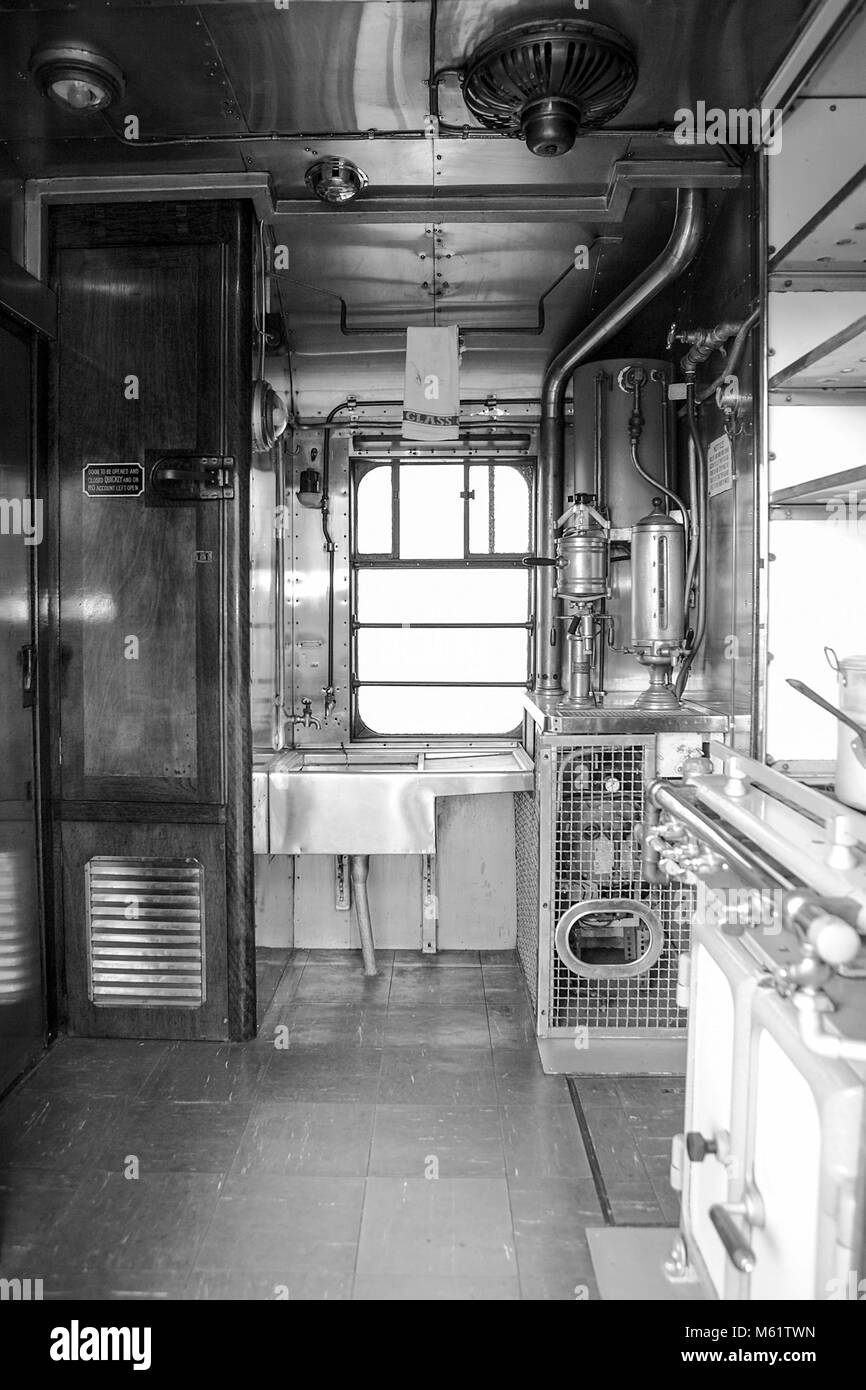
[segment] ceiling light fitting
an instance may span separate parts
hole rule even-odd
[[[351,161],[337,157],[320,159],[308,168],[305,175],[306,186],[322,201],[333,204],[340,204],[351,200],[367,187],[369,181],[367,175]]]
[[[74,112],[99,111],[105,109],[122,96],[125,90],[125,79],[120,67],[104,54],[83,44],[65,42],[48,44],[33,51],[30,61],[30,73],[42,93],[64,110]]]

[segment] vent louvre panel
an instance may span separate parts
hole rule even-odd
[[[200,1007],[205,1001],[205,976],[203,868],[197,860],[95,857],[85,867],[86,884],[89,997],[97,1007],[125,1006]]]

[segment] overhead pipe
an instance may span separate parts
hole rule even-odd
[[[559,648],[554,615],[555,559],[555,527],[563,509],[564,438],[564,410],[567,385],[573,372],[689,266],[699,247],[704,227],[704,196],[699,189],[682,189],[678,191],[674,225],[668,243],[660,255],[602,313],[552,359],[547,368],[542,387],[539,463],[537,548],[539,556],[549,561],[538,570],[535,645],[536,695],[543,699],[555,699],[562,695]]]

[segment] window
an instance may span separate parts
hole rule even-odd
[[[353,467],[354,501],[353,560],[353,649],[354,733],[359,736],[505,735],[517,731],[522,719],[522,695],[530,679],[532,573],[521,561],[532,548],[533,466],[525,462],[402,462],[355,460]]]

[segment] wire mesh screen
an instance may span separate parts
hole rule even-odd
[[[554,899],[550,935],[550,1029],[559,1030],[582,1026],[602,1030],[684,1030],[686,1017],[675,1003],[679,952],[686,949],[695,893],[689,887],[647,884],[640,876],[641,852],[635,829],[642,816],[645,781],[653,775],[653,740],[618,740],[577,743],[558,747],[553,784]],[[572,904],[594,899],[639,901],[658,915],[665,937],[661,957],[647,971],[629,978],[588,979],[567,968],[553,947],[553,934],[560,918]],[[625,964],[642,956],[649,933],[639,926],[621,934],[616,951],[601,955]]]
[[[520,792],[514,796],[515,816],[517,910],[517,951],[535,1010],[537,1006],[538,959],[539,951],[539,819],[537,798],[533,792]]]

